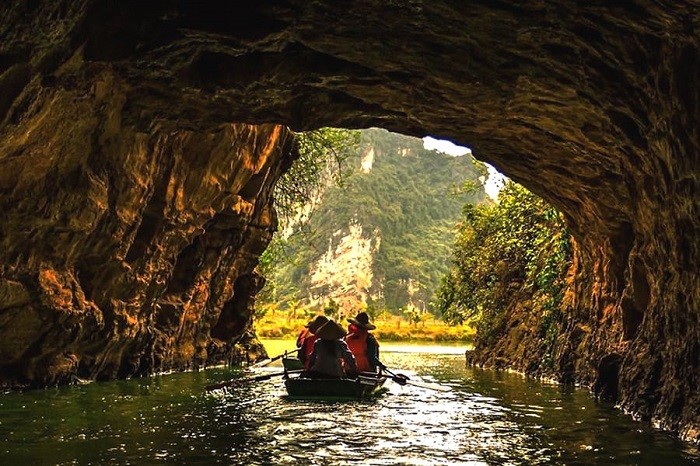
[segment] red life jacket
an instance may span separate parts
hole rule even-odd
[[[372,371],[367,354],[367,344],[368,332],[360,330],[346,336],[345,340],[350,350],[354,354],[356,366],[358,372],[367,372]]]
[[[304,328],[300,333],[297,338],[296,344],[297,348],[301,348],[304,340],[313,334],[306,328]]]
[[[302,345],[299,351],[304,354],[304,360],[303,358],[304,366],[305,370],[309,370],[310,366],[310,357],[313,352],[315,342],[320,338],[314,334],[309,333],[309,335],[303,340]]]

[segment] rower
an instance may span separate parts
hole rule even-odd
[[[356,370],[355,360],[346,343],[342,339],[346,334],[345,330],[335,321],[331,320],[316,329],[316,335],[318,339],[314,344],[314,348],[309,360],[310,368],[306,373],[306,376],[312,378],[344,378],[345,374],[342,361],[348,369],[348,372],[354,374]]]
[[[318,329],[330,320],[326,317],[321,315],[313,319],[305,326],[306,334],[301,342],[297,341],[297,346],[299,347],[298,358],[304,365],[304,369],[308,370],[310,367],[310,357],[313,351],[315,342],[319,339],[316,333]]]
[[[345,341],[353,354],[355,359],[358,372],[371,372],[376,373],[378,367],[384,369],[383,365],[379,360],[379,344],[374,335],[368,332],[377,327],[369,321],[369,315],[365,312],[360,312],[353,318],[348,318],[350,333],[345,337]]]

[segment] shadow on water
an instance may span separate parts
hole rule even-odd
[[[587,391],[545,384],[513,374],[465,368],[462,351],[448,346],[441,352],[434,347],[406,350],[385,345],[382,358],[387,365],[418,380],[451,386],[451,392],[440,392],[388,382],[389,391],[375,400],[348,402],[294,401],[287,398],[279,378],[249,384],[226,391],[204,392],[205,385],[235,376],[239,371],[221,368],[200,372],[168,375],[125,381],[1,395],[0,403],[0,464],[291,464],[462,465],[516,465],[543,464],[592,465],[673,465],[700,464],[697,448],[631,420],[609,405],[594,402]],[[259,371],[278,371],[280,367],[267,367]]]

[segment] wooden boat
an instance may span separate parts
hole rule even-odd
[[[303,364],[298,358],[288,357],[283,357],[282,359],[282,363],[285,370],[292,371],[299,370],[303,369]]]
[[[356,379],[326,379],[299,377],[289,378],[285,380],[285,386],[290,397],[300,399],[357,399],[368,398],[379,394],[386,390],[382,387],[388,378],[384,376],[378,376],[374,377],[361,375]]]

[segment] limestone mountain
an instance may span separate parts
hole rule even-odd
[[[395,311],[404,307],[428,308],[441,277],[448,268],[454,236],[454,227],[466,202],[483,202],[486,196],[479,180],[488,175],[485,166],[468,155],[457,157],[424,148],[422,140],[377,129],[362,130],[357,152],[347,161],[349,174],[343,186],[328,187],[306,224],[287,240],[285,253],[275,267],[273,300],[283,303],[299,301],[317,309],[334,302],[347,310],[370,305]],[[465,182],[472,182],[477,188],[464,190]]]

